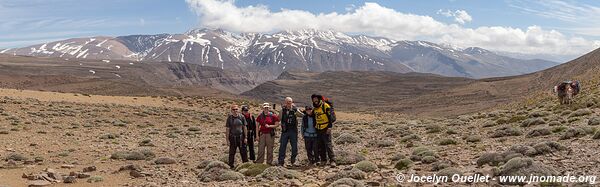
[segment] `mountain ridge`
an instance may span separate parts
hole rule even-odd
[[[474,78],[483,78],[524,74],[554,66],[555,62],[535,60],[523,60],[502,56],[490,51],[476,47],[470,47],[465,49],[423,41],[398,41],[385,38],[362,35],[350,35],[330,30],[325,31],[312,29],[288,30],[270,34],[250,33],[234,33],[219,29],[192,29],[182,34],[130,35],[126,36],[77,38],[40,44],[22,48],[0,50],[0,53],[8,54],[49,57],[108,60],[158,61],[191,63],[237,71],[257,71],[266,70],[267,78],[257,78],[261,80],[273,79],[285,71],[305,71],[314,72],[337,71],[392,71],[402,73],[411,71],[440,74],[446,76],[456,76]]]

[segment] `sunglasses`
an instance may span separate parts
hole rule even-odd
[[[232,109],[232,111],[238,111],[238,109]]]

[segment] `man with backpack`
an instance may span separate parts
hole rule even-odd
[[[280,139],[279,155],[278,160],[278,165],[282,166],[286,165],[284,163],[287,145],[288,145],[288,141],[291,145],[291,157],[290,161],[292,166],[297,166],[295,161],[298,153],[297,147],[298,133],[298,128],[297,130],[298,122],[297,117],[302,116],[302,114],[295,105],[291,97],[285,97],[285,103],[282,107],[281,118],[281,131],[282,133]]]
[[[256,160],[254,146],[254,140],[256,136],[256,122],[255,117],[249,112],[249,108],[247,105],[243,105],[245,106],[242,106],[242,114],[244,115],[246,122],[247,126],[246,127],[248,131],[247,142],[249,157],[250,160],[254,161]]]
[[[331,137],[331,130],[336,119],[335,113],[332,104],[329,100],[322,96],[314,93],[311,97],[314,109],[313,110],[316,122],[317,136],[317,144],[321,165],[325,165],[328,160],[331,166],[335,166],[335,156],[333,151],[333,147]]]
[[[246,148],[247,139],[246,139],[248,131],[247,131],[245,118],[240,114],[238,110],[239,110],[238,105],[231,105],[231,112],[226,121],[226,135],[227,143],[229,147],[229,151],[228,164],[231,168],[234,168],[234,160],[237,149],[239,149],[243,162],[248,162]]]
[[[278,116],[270,111],[270,104],[265,102],[262,106],[263,110],[259,116],[257,117],[256,121],[259,125],[259,129],[256,132],[256,136],[255,141],[259,141],[259,148],[257,158],[255,163],[264,163],[265,150],[267,154],[267,164],[272,165],[273,159],[273,151],[274,145],[275,129],[280,125]]]
[[[302,126],[301,126],[303,137],[304,137],[305,147],[307,154],[308,160],[310,165],[315,165],[318,161],[319,163],[319,155],[317,141],[316,119],[315,119],[312,106],[306,106],[304,111],[304,115],[302,119]]]

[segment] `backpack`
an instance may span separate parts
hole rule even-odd
[[[250,115],[250,121],[246,120],[247,124],[247,126],[246,126],[249,132],[251,131],[255,132],[257,128],[256,123],[256,117],[255,119],[254,115]],[[244,117],[245,119],[245,116]]]
[[[264,115],[265,114],[261,112],[261,113],[257,118],[257,119],[262,117],[263,120],[265,120],[264,118],[268,117]],[[273,128],[271,128],[271,133],[270,131],[271,136],[275,136],[275,129]],[[269,116],[270,118],[273,116],[273,112],[269,112],[268,118]],[[260,131],[260,126],[256,127],[257,129],[257,131]]]
[[[334,123],[336,120],[336,116],[332,99],[330,98],[324,97],[326,96],[321,96],[321,100],[326,103],[330,106],[330,115],[329,113],[328,118],[330,122],[330,123]],[[326,113],[327,112],[323,110],[325,110],[323,106],[322,108],[324,113]]]

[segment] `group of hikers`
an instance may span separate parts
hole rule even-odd
[[[310,165],[328,165],[335,166],[334,155],[331,137],[331,130],[335,121],[335,113],[331,102],[326,98],[321,95],[313,94],[311,97],[312,105],[305,106],[302,110],[294,104],[292,97],[286,97],[285,102],[279,115],[272,111],[271,103],[262,103],[262,111],[256,118],[251,114],[247,105],[241,106],[241,113],[239,105],[234,104],[230,106],[231,111],[226,121],[226,138],[229,148],[228,166],[234,167],[235,154],[239,148],[242,162],[248,162],[248,151],[251,160],[257,163],[264,163],[266,154],[266,164],[273,165],[273,154],[275,135],[279,128],[281,133],[279,141],[279,152],[277,165],[284,166],[288,142],[291,146],[291,153],[290,164],[293,166],[300,166],[297,161],[298,149],[298,118],[301,117],[300,133],[304,140],[308,161]],[[258,143],[258,153],[255,157],[254,144],[256,140]]]

